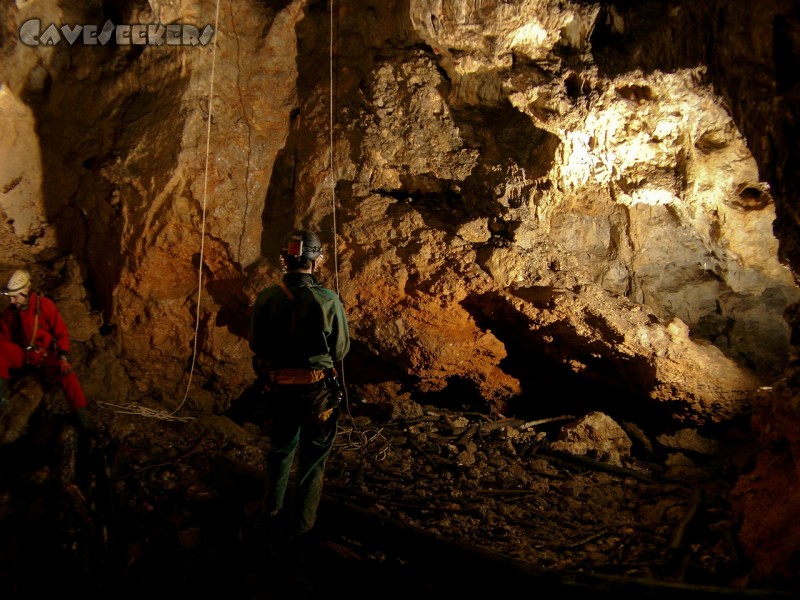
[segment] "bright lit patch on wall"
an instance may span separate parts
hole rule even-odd
[[[653,138],[661,140],[668,140],[672,141],[677,140],[680,136],[682,123],[679,115],[672,115],[670,119],[663,119],[659,120],[653,132]]]
[[[562,179],[569,187],[578,187],[584,184],[590,179],[596,159],[589,150],[589,135],[582,131],[566,131],[564,149],[565,155],[565,162],[561,168],[562,174]]]
[[[634,190],[632,194],[632,205],[638,204],[657,205],[665,205],[670,204],[676,201],[674,194],[667,190],[663,189],[645,189]]]
[[[536,58],[544,55],[550,47],[545,47],[545,43],[547,39],[547,31],[537,23],[528,23],[514,31],[511,35],[508,46],[526,54],[531,58]]]
[[[593,149],[596,144],[590,135],[583,131],[573,131],[565,133],[565,142],[564,146],[565,160],[561,168],[561,179],[567,188],[575,189],[592,181],[604,184],[609,182],[614,171],[614,164],[619,160],[613,151],[598,152]]]

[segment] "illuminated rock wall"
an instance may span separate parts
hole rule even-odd
[[[749,412],[756,389],[789,374],[780,397],[793,399],[792,305],[797,299],[797,130],[798,14],[791,2],[723,2],[625,3],[467,0],[339,1],[333,20],[327,3],[308,0],[222,3],[203,1],[92,4],[48,1],[3,6],[0,107],[3,271],[30,264],[41,285],[73,299],[67,321],[81,324],[78,362],[92,400],[112,393],[119,401],[144,398],[174,408],[186,388],[191,410],[211,412],[225,406],[253,380],[245,334],[248,308],[260,287],[277,276],[276,254],[285,231],[296,224],[318,228],[329,249],[322,280],[341,293],[351,319],[354,349],[345,367],[355,398],[390,403],[399,390],[425,402],[446,398],[503,411],[513,407],[542,412],[601,398],[604,390],[632,409],[661,404],[678,419],[721,421]],[[43,24],[176,23],[216,27],[211,44],[25,44],[18,28],[34,17]],[[764,442],[798,439],[789,417]],[[87,291],[76,301],[74,283]]]

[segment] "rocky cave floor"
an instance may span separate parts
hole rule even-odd
[[[147,598],[169,597],[284,598],[460,597],[527,590],[544,598],[575,592],[598,598],[796,598],[797,581],[767,585],[750,582],[748,564],[736,542],[737,518],[730,508],[730,493],[737,474],[752,460],[752,442],[743,426],[651,439],[631,422],[624,425],[636,443],[619,466],[591,456],[603,456],[605,440],[584,441],[581,455],[553,449],[559,432],[576,414],[530,421],[406,403],[389,409],[368,405],[349,407],[340,418],[340,434],[328,464],[326,487],[313,540],[296,545],[260,524],[263,453],[268,441],[253,423],[237,424],[224,415],[179,418],[143,406],[102,404],[90,407],[98,432],[80,435],[63,411],[63,401],[50,392],[30,414],[14,440],[9,414],[2,417],[0,456],[0,587],[5,595],[21,598],[68,592],[84,597]]]

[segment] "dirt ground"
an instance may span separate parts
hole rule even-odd
[[[139,407],[101,405],[91,408],[98,431],[89,436],[78,432],[58,401],[46,398],[27,418],[16,439],[6,438],[0,449],[0,526],[4,533],[0,550],[0,588],[21,597],[65,589],[87,596],[134,598],[220,593],[230,598],[296,598],[445,596],[513,591],[524,585],[551,592],[588,591],[600,598],[735,597],[795,598],[796,582],[751,582],[747,562],[736,542],[737,516],[730,511],[729,494],[736,476],[750,461],[751,441],[742,426],[710,431],[679,430],[651,437],[632,423],[617,424],[604,415],[569,415],[531,421],[408,404],[392,407],[360,406],[342,413],[337,443],[329,461],[325,493],[314,538],[300,547],[261,526],[260,502],[263,489],[263,454],[269,442],[256,423],[236,423],[223,415],[178,419]]]

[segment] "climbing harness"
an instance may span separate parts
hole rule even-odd
[[[35,299],[34,320],[32,329],[31,338],[28,345],[25,348],[25,363],[30,366],[37,366],[47,355],[46,350],[36,347],[35,342],[36,336],[38,329],[39,319],[41,310],[40,301],[40,295],[36,292]],[[22,326],[21,315],[20,316],[20,327]]]
[[[41,310],[40,300],[40,296],[37,292],[35,300],[34,319],[32,330],[31,338],[26,350],[35,347],[35,342],[36,335],[38,328],[39,318]],[[20,323],[21,321],[21,315],[20,317]]]

